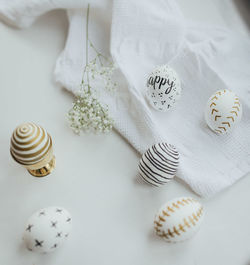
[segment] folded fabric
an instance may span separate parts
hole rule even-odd
[[[165,141],[176,146],[180,154],[180,167],[177,176],[190,185],[195,192],[203,196],[210,196],[228,186],[250,171],[250,105],[250,69],[249,65],[250,53],[250,40],[222,28],[217,27],[201,26],[197,23],[187,21],[174,1],[170,0],[144,1],[117,0],[113,1],[113,12],[111,16],[112,1],[95,1],[91,9],[90,36],[92,40],[103,52],[108,53],[110,44],[111,53],[121,72],[119,86],[115,97],[104,90],[100,90],[100,95],[103,102],[109,104],[111,113],[115,121],[115,127],[131,144],[137,150],[142,153],[151,145],[160,141]],[[65,0],[43,1],[33,0],[17,1],[0,0],[0,16],[14,24],[22,27],[30,25],[35,17],[53,8],[79,8],[84,5],[85,9],[72,9],[68,10],[69,26],[69,33],[65,48],[58,59],[55,71],[56,80],[74,93],[78,91],[85,59],[83,51],[85,46],[84,33],[86,2],[75,0],[70,2]],[[230,135],[218,136],[208,129],[204,120],[204,109],[207,101],[211,94],[220,89],[231,89],[239,96],[243,106],[243,117],[241,123]],[[183,91],[181,99],[175,107],[166,113],[157,112],[150,107],[145,97],[145,85],[147,76],[156,65],[169,64],[178,74],[181,79]]]

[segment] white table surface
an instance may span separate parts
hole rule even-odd
[[[1,100],[0,159],[1,166],[0,183],[0,265],[75,265],[79,264],[98,265],[128,264],[143,265],[250,265],[250,175],[246,176],[230,188],[210,199],[205,200],[197,197],[188,187],[176,180],[159,189],[150,187],[140,182],[137,176],[137,167],[139,156],[124,139],[115,132],[105,136],[84,135],[78,138],[69,128],[64,118],[73,100],[72,95],[56,85],[53,80],[53,70],[57,56],[63,48],[67,33],[67,20],[64,11],[53,11],[40,18],[31,28],[24,30],[17,30],[0,23],[0,96]],[[26,121],[32,121],[44,126],[53,137],[57,165],[53,174],[41,179],[33,178],[9,156],[9,142],[12,131],[17,125]],[[169,244],[154,236],[153,223],[154,214],[165,201],[182,195],[189,195],[197,198],[204,204],[206,215],[200,231],[194,238],[187,242],[176,244]],[[21,240],[25,222],[34,211],[47,206],[62,206],[70,211],[73,217],[73,230],[69,239],[62,248],[49,255],[38,255],[25,250]],[[216,8],[212,0],[207,8],[197,0],[192,0],[193,8],[187,2],[179,0],[187,15],[192,18],[214,22],[212,14]],[[227,14],[229,23],[234,25],[237,20],[240,32],[247,33],[247,29],[237,16],[231,17]],[[200,15],[199,8],[205,15]]]

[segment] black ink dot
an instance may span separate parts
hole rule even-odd
[[[57,233],[56,237],[61,237],[62,236],[62,232],[58,233]]]
[[[57,244],[55,244],[50,248],[56,248],[57,246]]]
[[[58,221],[53,222],[52,220],[51,222],[51,227],[52,227],[56,228],[57,222]]]
[[[43,211],[39,213],[39,216],[45,215],[45,211]]]

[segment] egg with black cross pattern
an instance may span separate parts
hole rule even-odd
[[[48,253],[53,251],[57,249],[61,246],[68,237],[72,227],[72,218],[69,212],[65,209],[61,207],[49,207],[40,210],[36,212],[29,218],[25,227],[23,238],[25,244],[28,250],[35,252],[42,253]]]

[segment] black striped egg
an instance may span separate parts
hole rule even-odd
[[[10,151],[13,158],[19,163],[25,166],[33,165],[38,163],[42,161],[52,148],[52,141],[50,136],[45,129],[33,123],[25,123],[18,126],[14,131],[11,138],[11,142]]]
[[[149,148],[142,156],[139,163],[139,173],[142,178],[145,182],[154,186],[160,186],[170,181],[176,174],[178,168],[179,162],[179,153],[176,148],[172,145],[167,143],[158,143]]]

